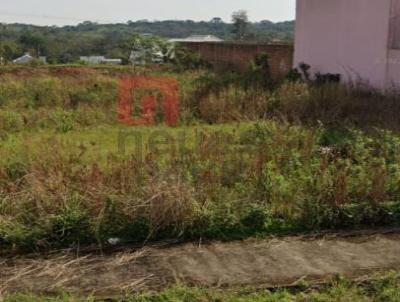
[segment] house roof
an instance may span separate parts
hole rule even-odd
[[[13,59],[13,63],[28,63],[34,60],[35,58],[28,54],[26,54],[22,56],[14,60]]]
[[[171,39],[168,41],[173,42],[195,42],[193,43],[200,42],[221,42],[225,41],[213,35],[191,35],[191,36],[181,39]]]
[[[82,61],[96,62],[99,61],[103,60],[106,58],[103,56],[81,56],[80,59]]]
[[[102,60],[101,61],[101,62],[110,63],[121,63],[122,61],[122,59],[110,59],[106,58]]]
[[[98,64],[109,63],[120,64],[122,63],[122,59],[107,58],[104,56],[80,56],[80,60],[86,62],[90,64]]]

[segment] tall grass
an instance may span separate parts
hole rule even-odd
[[[240,127],[227,125],[218,129],[198,127],[186,129],[187,142],[184,146],[176,145],[181,134],[176,130],[167,131],[161,139],[170,138],[170,145],[161,144],[162,153],[151,145],[152,128],[140,128],[143,132],[144,146],[140,155],[128,145],[134,142],[127,140],[128,147],[123,154],[111,148],[107,151],[97,148],[90,139],[75,131],[69,132],[70,140],[66,141],[64,136],[36,139],[24,142],[15,139],[3,148],[0,170],[0,245],[9,248],[24,249],[57,247],[88,243],[105,243],[110,237],[138,242],[150,239],[171,238],[192,239],[201,237],[222,239],[243,238],[250,235],[283,232],[384,225],[397,225],[400,217],[400,194],[399,137],[387,131],[379,131],[373,136],[354,130],[339,132],[323,128],[313,129],[274,122],[241,125]],[[109,134],[100,134],[97,145],[109,139]]]
[[[244,86],[231,81],[212,87],[196,80],[202,72],[191,72],[177,76],[181,83],[181,128],[151,127],[134,128],[142,137],[141,149],[127,148],[125,153],[119,148],[119,132],[127,129],[117,125],[115,110],[117,75],[95,71],[91,73],[71,68],[32,76],[28,74],[3,74],[0,81],[0,248],[8,250],[36,250],[92,243],[105,244],[111,238],[119,238],[123,241],[143,242],[147,240],[165,238],[191,239],[198,238],[229,239],[283,232],[396,225],[400,222],[400,180],[398,120],[398,97],[352,89],[335,84],[314,85],[298,82],[286,82],[269,90],[255,86]],[[127,147],[132,146],[135,137],[129,134],[124,136]],[[215,124],[208,127],[201,122]],[[186,143],[181,142],[186,135]]]
[[[276,88],[269,90],[249,88],[244,88],[236,84],[227,85],[215,90],[207,88],[202,93],[199,99],[200,117],[205,121],[214,123],[232,121],[267,119],[276,119],[301,124],[316,125],[321,122],[331,126],[350,126],[364,129],[378,127],[399,131],[400,127],[398,116],[400,112],[400,95],[393,93],[384,94],[376,91],[330,83],[317,85],[301,82],[292,82],[288,81],[281,84]]]
[[[67,132],[78,126],[84,127],[101,123],[109,123],[114,120],[116,92],[115,88],[117,84],[116,79],[109,79],[101,77],[95,77],[78,82],[73,79],[60,79],[53,77],[43,77],[23,79],[17,79],[12,76],[5,76],[0,79],[0,130],[3,136],[8,133],[17,132],[27,129],[31,129],[52,128],[59,132]]]
[[[106,71],[94,69],[70,67],[62,69],[32,71],[23,69],[5,73],[0,78],[0,130],[10,132],[36,128],[54,128],[64,131],[69,129],[101,124],[117,124],[117,90],[119,77],[130,71],[132,75],[176,75],[180,83],[181,124],[191,124],[196,122],[219,123],[238,121],[254,121],[262,119],[273,119],[312,125],[323,124],[332,126],[343,125],[360,128],[379,127],[398,131],[400,123],[397,117],[400,110],[400,97],[394,93],[383,94],[366,88],[346,86],[334,83],[312,84],[299,81],[276,83],[269,89],[259,85],[249,83],[250,74],[243,78],[237,75],[216,76],[200,71],[191,71],[175,74],[161,70],[156,73],[143,70],[119,69]]]

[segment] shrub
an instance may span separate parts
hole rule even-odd
[[[17,132],[23,129],[24,127],[24,120],[22,115],[16,112],[9,110],[0,110],[0,130],[4,132]]]
[[[29,108],[36,108],[46,106],[58,106],[62,105],[65,100],[65,91],[63,86],[60,80],[55,78],[49,77],[39,77],[35,79],[31,79],[27,80],[25,84],[26,86],[25,90],[28,97],[26,99],[26,106]]]
[[[79,205],[79,200],[71,199],[73,200],[67,200],[64,208],[56,215],[48,218],[51,220],[49,222],[50,226],[46,241],[48,241],[52,244],[58,245],[62,247],[69,246],[76,244],[84,244],[93,242],[94,235],[90,218],[86,210]]]
[[[75,125],[75,121],[73,112],[70,112],[61,110],[57,110],[57,111],[52,112],[51,119],[54,124],[55,128],[56,131],[62,133],[66,133],[73,130]]]
[[[175,57],[172,61],[175,65],[178,70],[195,70],[204,68],[206,69],[212,67],[209,63],[202,59],[200,55],[187,49],[184,47],[179,45],[175,45]]]

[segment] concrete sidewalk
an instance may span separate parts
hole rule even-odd
[[[178,283],[202,286],[234,286],[243,285],[273,287],[294,285],[299,281],[323,282],[337,273],[352,278],[381,271],[400,270],[400,233],[381,234],[349,236],[345,234],[317,238],[291,237],[281,239],[261,240],[249,240],[242,242],[198,244],[187,244],[170,247],[149,247],[138,250],[127,250],[121,253],[104,256],[90,255],[79,257],[66,253],[54,254],[48,257],[25,257],[0,260],[0,293],[20,291],[47,292],[65,291],[80,294],[95,294],[101,296],[111,296],[123,293],[148,289],[158,289]]]

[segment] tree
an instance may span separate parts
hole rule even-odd
[[[129,52],[134,51],[136,54],[136,61],[141,61],[145,63],[150,63],[155,61],[160,60],[164,62],[169,60],[172,45],[165,39],[161,37],[157,36],[149,35],[142,35],[138,33],[134,33],[128,41],[126,45]]]
[[[249,23],[247,12],[243,10],[238,11],[232,14],[233,32],[235,34],[235,38],[238,40],[244,40],[246,37],[248,33],[248,29]]]
[[[6,61],[11,61],[18,56],[21,55],[21,50],[19,46],[16,42],[12,41],[0,41],[0,57],[1,57]]]
[[[46,43],[45,39],[43,37],[36,34],[32,34],[32,32],[28,31],[21,35],[19,41],[23,46],[26,50],[33,50],[37,56],[41,55],[41,51],[43,50],[44,46]]]
[[[130,25],[124,24],[97,24],[89,21],[73,26],[54,27],[17,24],[11,24],[5,25],[0,22],[0,45],[6,41],[6,45],[1,50],[4,61],[14,59],[27,51],[34,56],[38,55],[47,56],[49,62],[72,63],[78,60],[80,56],[101,55],[113,58],[118,57],[128,58],[131,51],[135,46],[141,47],[142,43],[136,43],[130,38],[133,32],[152,34],[154,36],[183,38],[192,35],[213,34],[223,39],[229,40],[233,38],[232,30],[234,26],[230,22],[227,23],[216,17],[209,22],[181,21],[149,21],[129,22]],[[252,33],[255,40],[264,40],[278,39],[283,41],[292,42],[294,34],[294,22],[270,23],[266,22],[251,23],[243,30],[240,24],[237,36],[240,39],[250,40]],[[154,43],[148,43],[152,38],[142,40],[148,50],[148,44],[154,45]],[[164,43],[156,43],[158,49],[165,51]],[[238,21],[244,20],[241,17]]]
[[[261,22],[260,20],[260,24],[264,26],[272,26],[274,23],[268,20],[262,20]]]
[[[223,22],[223,20],[219,17],[215,17],[211,19],[210,23],[217,25],[222,24]]]

